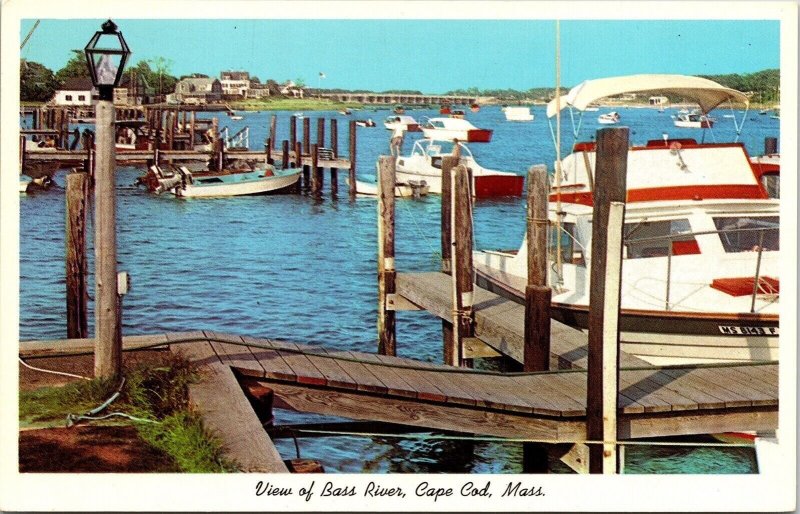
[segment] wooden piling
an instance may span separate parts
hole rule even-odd
[[[302,125],[303,133],[302,135],[303,139],[302,141],[304,149],[310,149],[310,118],[304,116]]]
[[[191,111],[190,116],[190,125],[189,129],[190,133],[190,144],[189,149],[193,150],[195,142],[196,122],[196,115],[195,111]]]
[[[174,123],[175,119],[175,113],[170,110],[167,114],[167,146],[170,150],[174,150],[174,133],[175,127]]]
[[[323,187],[323,176],[322,169],[318,165],[318,146],[316,143],[311,145],[311,150],[310,154],[311,160],[311,191],[313,195],[320,195]]]
[[[613,474],[619,471],[618,453],[614,442],[618,440],[617,425],[617,413],[619,382],[619,328],[618,323],[621,280],[622,238],[625,199],[628,144],[628,127],[600,129],[597,133],[597,158],[592,228],[589,329],[588,339],[587,420],[587,439],[598,441],[610,441],[610,444],[589,444],[590,456],[589,469],[591,473]]]
[[[336,119],[330,119],[330,145],[334,159],[338,159],[338,124]],[[331,193],[332,197],[336,197],[338,194],[338,168],[330,168]]]
[[[20,147],[20,155],[19,159],[20,165],[20,174],[24,173],[26,169],[27,160],[26,149],[26,138],[24,135],[20,135],[19,145]]]
[[[459,157],[455,156],[446,156],[442,158],[442,177],[441,181],[442,185],[441,198],[441,271],[447,274],[451,274],[452,270],[452,239],[451,235],[452,231],[452,182],[451,173],[453,168],[459,164]]]
[[[290,116],[289,133],[289,138],[290,146],[293,150],[296,146],[297,138],[297,125],[296,120],[297,122],[296,116],[292,115],[294,116]]]
[[[303,182],[302,187],[305,191],[309,190],[310,186],[310,166],[302,164],[302,151],[303,147],[301,142],[297,141],[295,144],[295,163],[297,168],[302,168],[302,180]]]
[[[277,133],[277,116],[273,114],[271,117],[270,124],[269,135],[269,139],[271,143],[270,149],[275,149]]]
[[[67,339],[88,338],[88,286],[87,282],[88,272],[86,249],[86,212],[89,189],[89,173],[74,171],[66,176],[66,221],[65,250],[67,333]]]
[[[396,291],[395,287],[396,275],[394,258],[395,251],[395,161],[393,157],[379,156],[378,189],[378,339],[378,354],[396,356],[395,310],[388,310],[387,295],[394,295]]]
[[[265,143],[265,161],[267,165],[273,165],[274,161],[272,157],[272,149],[274,144],[270,138],[268,138]]]
[[[117,287],[116,216],[116,171],[114,129],[114,108],[110,101],[101,101],[96,104],[97,149],[95,177],[95,216],[95,279],[96,283],[95,298],[95,377],[113,377],[121,372],[121,347]]]
[[[551,290],[547,285],[547,271],[548,179],[546,165],[537,165],[530,168],[528,173],[527,208],[527,277],[524,330],[524,372],[549,370],[550,342],[550,312]]]
[[[766,137],[764,143],[764,155],[772,155],[778,153],[778,139],[775,137]]]
[[[325,147],[325,118],[317,118],[317,139],[316,139],[318,147]]]
[[[350,166],[348,175],[349,177],[349,193],[352,199],[356,196],[356,155],[357,151],[356,138],[356,124],[354,120],[349,121],[349,152]]]
[[[462,365],[463,353],[463,339],[474,336],[473,313],[473,258],[472,196],[468,170],[465,165],[458,165],[451,169],[452,190],[451,195],[452,200],[451,215],[453,250],[452,258],[454,291],[453,343],[451,347],[445,351],[445,364],[456,366]]]
[[[289,140],[282,140],[282,147],[281,167],[285,170],[289,168]]]

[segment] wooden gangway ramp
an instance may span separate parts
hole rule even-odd
[[[435,429],[552,442],[581,442],[586,440],[586,371],[574,370],[519,374],[502,374],[472,370],[368,353],[355,352],[205,331],[201,333],[167,334],[173,349],[187,347],[193,360],[229,368],[243,380],[256,381],[272,389],[284,405],[299,411],[413,425]],[[769,431],[778,428],[778,363],[724,366],[622,367],[620,372],[619,423],[621,439],[737,431]]]
[[[476,286],[474,292],[475,336],[497,351],[519,362],[524,361],[524,306],[513,301]],[[439,272],[419,272],[417,273],[398,273],[396,280],[396,293],[409,302],[445,320],[452,320],[452,276]],[[551,350],[550,369],[587,368],[588,345],[587,334],[551,319]],[[620,366],[648,366],[645,361],[625,352],[620,351]]]

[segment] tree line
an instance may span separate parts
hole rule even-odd
[[[780,69],[767,69],[758,72],[747,74],[701,75],[722,85],[743,92],[752,93],[751,100],[758,102],[778,102],[780,98]],[[505,89],[481,89],[474,87],[449,91],[445,95],[494,97],[501,102],[520,102],[547,101],[555,96],[555,88],[532,88],[527,90]],[[568,91],[572,86],[562,88],[562,93]]]

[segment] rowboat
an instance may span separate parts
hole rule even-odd
[[[428,186],[431,194],[442,194],[442,176],[441,163],[442,157],[452,154],[453,144],[449,142],[441,142],[424,139],[415,141],[411,153],[406,156],[397,156],[396,161],[396,178],[397,182],[424,181]],[[472,170],[473,182],[473,197],[481,198],[521,196],[524,182],[524,177],[513,172],[488,169],[478,164],[469,148],[464,143],[459,143],[461,157],[468,168]]]
[[[633,145],[628,151],[620,325],[622,350],[657,365],[730,361],[777,360],[778,354],[780,277],[779,200],[768,195],[764,180],[771,168],[752,163],[742,142],[701,143],[689,138],[675,139],[666,134],[663,138]],[[557,164],[562,177],[549,194],[549,266],[548,282],[553,289],[551,317],[582,330],[588,329],[594,177],[597,147],[592,141],[575,143],[572,153]],[[580,111],[589,103],[605,97],[624,93],[657,92],[696,100],[704,114],[726,101],[749,103],[745,94],[703,78],[674,75],[638,75],[583,82],[561,99],[562,107]],[[523,241],[518,251],[481,251],[474,254],[478,284],[523,304],[527,273],[527,241]],[[557,108],[553,101],[548,107],[548,117],[556,116]]]
[[[472,123],[464,119],[454,118],[441,118],[432,118],[422,125],[422,130],[424,137],[432,140],[445,141],[450,141],[457,140],[461,142],[491,142],[492,130],[475,127]]]

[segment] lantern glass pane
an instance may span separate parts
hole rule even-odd
[[[121,51],[122,49],[122,45],[118,34],[109,34],[101,33],[93,49],[93,50],[98,51],[106,50]]]
[[[93,53],[92,56],[96,77],[97,86],[107,85],[111,86],[115,85],[118,70],[119,70],[121,61],[123,57],[122,55],[108,54],[101,54]]]

